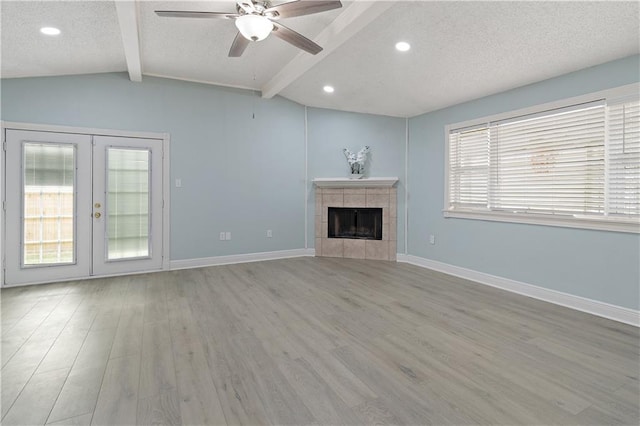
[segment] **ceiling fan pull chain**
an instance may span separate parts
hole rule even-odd
[[[255,71],[256,67],[256,60],[254,55],[253,60],[253,83],[254,81],[253,87],[255,87],[256,75]],[[255,119],[255,96],[252,96],[252,119]],[[252,94],[257,96],[257,92],[256,90],[252,90]]]

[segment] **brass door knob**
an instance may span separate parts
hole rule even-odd
[[[100,208],[101,206],[101,204],[99,203],[95,203],[95,208]]]
[[[101,217],[101,213],[100,212],[96,212],[94,215],[94,216],[96,219]]]

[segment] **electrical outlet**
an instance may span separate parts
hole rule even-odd
[[[181,181],[181,180],[182,179],[179,178],[175,179],[175,187],[180,188],[182,186]]]
[[[432,245],[435,244],[435,237],[434,235],[430,235],[429,238],[430,245],[431,243]]]
[[[225,236],[225,232],[220,232],[219,239],[223,241],[226,239]]]
[[[225,235],[225,239],[227,240],[231,240],[231,232],[226,232]]]
[[[267,233],[266,234],[268,238],[272,238],[272,230],[267,230]]]

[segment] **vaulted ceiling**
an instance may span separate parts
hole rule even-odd
[[[235,1],[3,1],[1,5],[1,76],[9,78],[127,71],[134,83],[149,75],[257,90],[265,97],[279,95],[305,105],[402,117],[409,117],[620,58],[640,53],[640,6],[638,2],[576,2],[358,1],[342,1],[344,7],[320,13],[280,20],[325,48],[319,55],[310,55],[273,36],[259,42],[252,41],[240,59],[226,56],[237,31],[232,20],[164,18],[155,15],[155,9],[235,12]],[[44,25],[59,28],[62,34],[54,37],[42,35],[39,31]],[[399,52],[393,47],[400,40],[412,44],[409,52]],[[335,92],[327,95],[322,89],[326,85],[334,86]]]

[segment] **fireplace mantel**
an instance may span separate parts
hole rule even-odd
[[[372,177],[368,178],[355,179],[343,178],[317,178],[313,179],[313,182],[316,187],[323,188],[363,188],[386,187],[388,188],[393,187],[398,180],[398,177]]]

